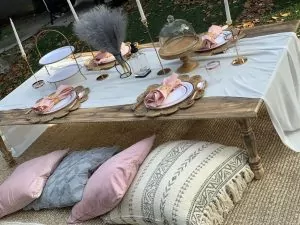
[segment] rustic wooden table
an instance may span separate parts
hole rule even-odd
[[[74,123],[97,122],[125,121],[156,120],[176,120],[180,119],[189,120],[206,119],[231,118],[236,120],[240,127],[245,146],[249,154],[249,163],[255,175],[255,179],[261,179],[264,173],[264,170],[259,157],[256,144],[255,136],[250,123],[250,118],[256,118],[259,110],[263,103],[261,99],[236,98],[230,97],[208,97],[197,101],[193,107],[186,109],[169,116],[153,118],[139,117],[135,117],[132,112],[130,105],[87,109],[79,109],[62,118],[53,120],[52,119],[51,124]],[[290,22],[278,23],[269,25],[265,25],[247,29],[244,31],[248,37],[252,37],[275,33],[286,32],[296,32],[299,26],[300,21],[292,21]],[[0,111],[0,126],[15,125],[32,125],[27,119],[25,113],[28,109],[23,110],[18,110]],[[8,164],[12,166],[16,163],[11,154],[11,152],[5,145],[4,141],[0,138],[0,147],[4,157]]]

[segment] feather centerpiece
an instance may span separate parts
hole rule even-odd
[[[121,53],[121,45],[124,41],[126,36],[127,22],[127,17],[121,8],[110,9],[105,6],[97,6],[89,11],[82,15],[80,20],[74,23],[74,32],[79,38],[98,50],[111,53],[122,67],[125,73],[120,75],[131,76],[131,70],[128,64],[124,59]]]

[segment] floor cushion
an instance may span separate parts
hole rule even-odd
[[[185,224],[202,225],[221,224],[226,214],[234,207],[234,203],[238,202],[247,186],[254,176],[247,163],[248,157],[245,151],[235,147],[229,147],[214,143],[193,141],[177,141],[163,144],[152,151],[145,160],[134,180],[120,204],[114,209],[99,219],[104,223],[113,224],[165,224],[180,225]]]
[[[46,208],[59,208],[63,207],[72,206],[78,202],[82,199],[83,191],[87,182],[89,178],[96,169],[120,150],[116,147],[104,147],[102,148],[98,148],[87,151],[75,151],[66,156],[54,172],[49,178],[46,184],[41,196],[25,208],[25,210],[33,209],[38,210]]]
[[[85,221],[92,218],[105,214],[117,206],[127,191],[138,171],[140,166],[151,150],[156,136],[153,136],[142,140],[127,148],[108,160],[101,166],[98,169],[89,180],[84,191],[82,200],[73,207],[71,214],[67,223],[71,224]]]
[[[14,171],[0,186],[0,218],[4,216],[17,211],[21,209],[36,199],[39,198],[42,192],[48,178],[53,172],[61,161],[66,155],[68,152],[68,150],[61,150],[59,151],[55,151],[50,153],[30,160],[23,163],[17,167]]]

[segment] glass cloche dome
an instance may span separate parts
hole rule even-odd
[[[181,19],[174,19],[174,16],[170,15],[167,18],[167,22],[163,27],[160,32],[159,37],[160,46],[163,46],[167,41],[176,37],[185,36],[196,36],[196,33],[193,27],[190,23],[185,20]]]

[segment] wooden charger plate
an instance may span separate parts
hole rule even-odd
[[[131,106],[131,108],[135,116],[140,117],[150,117],[167,116],[172,114],[180,110],[186,109],[190,107],[195,104],[196,100],[197,100],[201,99],[204,95],[205,89],[197,92],[195,97],[194,100],[191,100],[192,96],[194,95],[197,84],[201,81],[203,81],[202,77],[200,75],[196,75],[191,77],[188,75],[180,75],[178,78],[182,81],[184,81],[192,83],[194,87],[194,91],[192,95],[183,101],[176,105],[174,105],[168,108],[160,109],[149,109],[145,106],[144,101],[144,99],[149,92],[153,90],[154,90],[160,86],[159,84],[155,84],[151,85],[137,98],[137,102]]]
[[[81,103],[87,100],[88,99],[88,95],[90,91],[89,88],[85,88],[82,86],[78,86],[74,88],[74,90],[77,95],[82,92],[84,92],[83,96],[80,99],[76,98],[71,104],[64,108],[58,111],[54,112],[50,114],[38,114],[32,110],[28,113],[27,120],[28,121],[33,124],[43,123],[47,123],[54,119],[58,119],[63,117],[67,115],[71,112],[76,110],[80,107]]]

